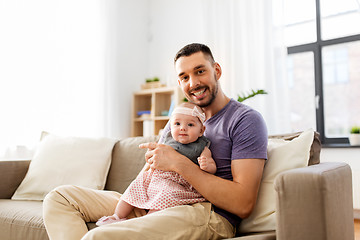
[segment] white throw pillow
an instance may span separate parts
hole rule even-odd
[[[288,141],[281,139],[269,139],[267,151],[268,153],[268,159],[265,166],[258,195],[257,203],[250,217],[243,220],[240,225],[239,230],[244,233],[276,230],[276,224],[275,208],[276,204],[276,195],[274,187],[274,181],[277,175],[282,172],[288,170],[307,166],[310,155],[310,150],[314,136],[314,131],[310,129],[300,134],[300,136],[290,141]]]
[[[33,158],[30,164],[29,169],[24,179],[12,197],[13,200],[43,200],[47,193],[57,186],[71,184],[100,190],[104,188],[111,161],[112,150],[117,139],[101,138],[62,137],[50,134],[46,134],[40,142]]]

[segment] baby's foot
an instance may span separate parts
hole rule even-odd
[[[109,224],[122,221],[127,220],[126,218],[120,218],[116,215],[118,214],[115,214],[111,216],[104,216],[97,221],[96,224],[98,226],[106,225]]]

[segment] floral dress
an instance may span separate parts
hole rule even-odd
[[[154,170],[150,169],[141,173],[137,177],[129,186],[121,198],[124,201],[135,207],[143,209],[150,209],[159,210],[180,205],[191,204],[207,201],[206,199],[193,188],[182,176],[175,172],[167,172],[160,170]],[[188,144],[183,144],[176,142],[171,136],[170,131],[165,140],[164,144],[167,144],[171,146],[176,150],[186,156],[197,164],[197,158],[202,152],[205,147],[209,145],[209,141],[206,137],[201,137],[195,142]]]

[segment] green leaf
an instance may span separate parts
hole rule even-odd
[[[251,90],[251,93],[245,94],[247,93],[243,93],[240,95],[238,95],[238,97],[237,101],[241,102],[246,101],[244,100],[257,96],[255,95],[268,94],[265,90],[261,89],[258,90],[254,91],[255,90]]]

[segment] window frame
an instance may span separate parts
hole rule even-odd
[[[311,43],[303,44],[292,46],[287,47],[287,51],[288,55],[299,53],[309,52],[313,52],[314,60],[314,67],[315,89],[315,97],[317,102],[316,111],[316,126],[317,130],[320,134],[321,142],[326,146],[335,146],[333,147],[342,146],[349,146],[349,141],[347,137],[340,138],[330,138],[326,137],[325,132],[325,119],[324,112],[323,89],[323,74],[322,53],[322,49],[325,47],[340,44],[353,42],[360,41],[360,34],[353,35],[331,39],[326,40],[322,40],[321,35],[321,21],[320,4],[320,0],[315,0],[316,4],[316,41]]]

